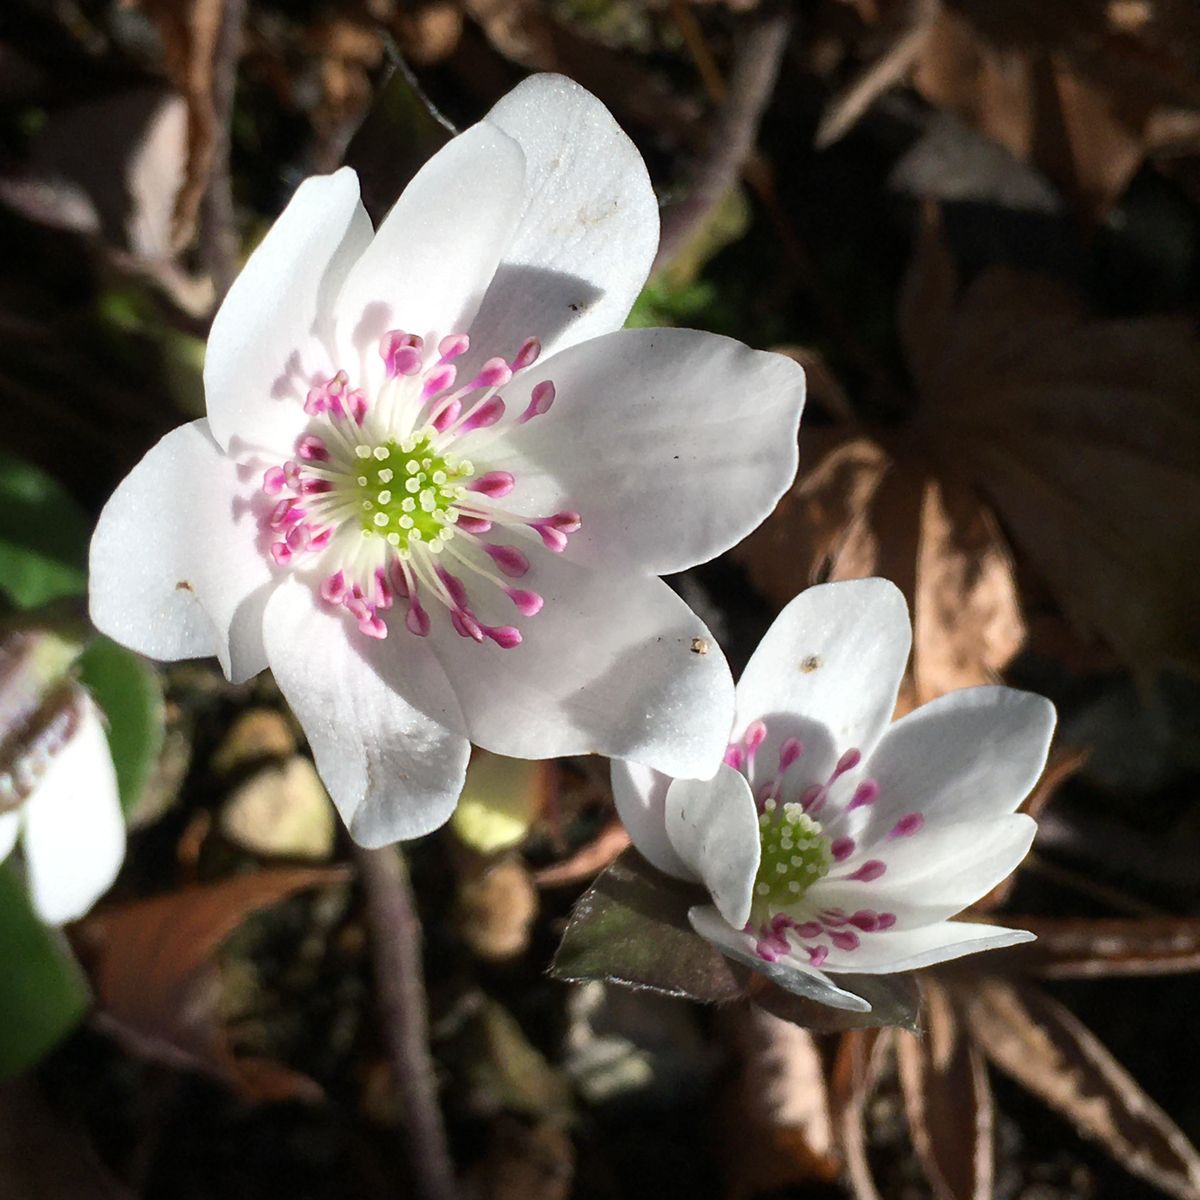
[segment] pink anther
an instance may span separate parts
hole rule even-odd
[[[527,574],[529,567],[528,558],[518,549],[512,546],[484,543],[482,547],[504,575],[510,578],[520,578]]]
[[[506,496],[513,491],[515,484],[514,476],[510,472],[504,471],[493,471],[485,474],[467,485],[468,490],[480,493],[496,499]]]

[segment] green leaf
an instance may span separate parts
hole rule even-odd
[[[82,973],[56,931],[45,927],[34,912],[21,879],[9,863],[0,865],[0,1004],[0,1080],[14,1077],[34,1065],[79,1023],[89,1003],[88,990]]]
[[[436,109],[425,95],[405,62],[397,57],[394,69],[380,89],[367,115],[347,146],[345,160],[359,175],[363,203],[377,224],[422,165],[453,136],[456,130]]]
[[[572,982],[600,980],[706,1002],[726,1002],[743,997],[749,971],[732,962],[692,930],[687,918],[688,908],[707,899],[702,891],[661,874],[632,849],[622,854],[578,901],[550,970],[553,977]]]
[[[687,918],[688,909],[709,899],[701,889],[663,875],[631,849],[622,854],[595,882],[576,905],[551,968],[551,976],[570,982],[598,980],[710,1003],[748,999],[779,1017],[819,1033],[890,1025],[917,1031],[920,993],[913,975],[868,976],[837,975],[838,984],[868,1000],[873,1011],[862,1013],[835,1009],[782,989],[762,972],[731,960],[693,930]]]
[[[86,559],[90,524],[76,502],[62,487],[40,469],[0,451],[0,586],[18,607],[31,608],[55,599],[83,594],[86,589]]]
[[[164,701],[158,677],[154,670],[138,656],[105,637],[99,635],[88,646],[79,660],[81,681],[88,687],[107,720],[109,742],[117,777],[122,807],[128,817],[142,796],[161,752],[164,738]]]

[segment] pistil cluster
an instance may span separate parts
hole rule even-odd
[[[266,469],[261,489],[276,501],[262,518],[276,564],[310,572],[325,603],[345,609],[366,637],[386,638],[393,608],[402,607],[404,628],[416,636],[427,637],[432,626],[427,604],[445,609],[456,633],[480,643],[486,638],[507,649],[520,644],[521,633],[513,624],[487,623],[479,614],[492,608],[492,595],[502,594],[521,616],[532,617],[544,606],[540,593],[514,583],[532,572],[529,548],[561,553],[582,519],[572,510],[531,518],[498,503],[516,490],[519,482],[510,471],[482,469],[463,452],[472,448],[485,457],[489,440],[476,435],[505,421],[520,424],[546,414],[556,397],[552,381],[538,383],[521,415],[510,418],[499,390],[539,358],[540,344],[527,338],[512,360],[490,358],[469,381],[459,387],[456,361],[470,349],[466,333],[442,337],[432,355],[421,337],[392,330],[378,344],[387,379],[374,401],[341,370],[311,386],[304,407],[311,420],[296,444],[294,458]]]

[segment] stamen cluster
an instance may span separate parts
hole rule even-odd
[[[756,936],[756,954],[765,961],[774,962],[794,951],[793,938],[815,967],[826,961],[831,946],[848,953],[860,946],[860,933],[877,933],[895,926],[896,914],[863,908],[850,913],[838,907],[823,907],[808,900],[809,891],[827,877],[836,864],[854,868],[832,880],[869,884],[886,874],[887,864],[881,857],[852,862],[858,849],[856,839],[843,831],[847,814],[874,804],[881,792],[875,779],[861,779],[841,804],[830,800],[836,783],[861,765],[862,753],[854,747],[842,754],[828,779],[802,786],[788,778],[792,768],[804,758],[805,747],[797,738],[789,737],[780,743],[777,771],[759,786],[756,798],[759,811],[760,864],[754,881],[751,917],[744,930]],[[752,721],[739,741],[728,746],[725,762],[752,779],[758,752],[769,735],[764,721]],[[888,838],[909,837],[919,832],[925,823],[921,813],[907,813],[895,825]],[[824,824],[815,818],[822,811],[828,814]],[[796,798],[783,799],[786,791]]]
[[[422,337],[392,330],[380,340],[387,381],[373,403],[343,369],[311,386],[304,406],[311,422],[297,441],[294,458],[265,471],[262,490],[277,500],[263,518],[274,560],[279,566],[312,565],[323,600],[348,611],[366,637],[387,637],[389,611],[401,600],[406,630],[427,637],[432,625],[422,597],[446,609],[455,632],[478,642],[488,638],[507,649],[521,642],[516,626],[487,623],[479,617],[470,589],[483,584],[504,594],[522,616],[534,616],[544,604],[540,593],[509,583],[530,573],[530,558],[510,537],[560,553],[580,524],[579,514],[567,511],[530,518],[496,504],[518,487],[511,471],[478,471],[474,462],[458,453],[466,439],[505,420],[506,405],[498,390],[538,359],[540,344],[527,338],[511,362],[492,357],[465,385],[456,387],[456,360],[469,350],[469,336],[455,333],[438,341],[436,358],[428,356]],[[547,413],[556,395],[552,381],[534,386],[518,424]]]

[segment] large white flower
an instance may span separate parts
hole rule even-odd
[[[814,586],[787,605],[757,648],[737,686],[737,714],[723,769],[709,782],[674,779],[640,765],[613,763],[616,804],[638,850],[656,866],[672,875],[704,883],[714,904],[694,907],[688,914],[695,929],[733,959],[748,963],[791,991],[835,1007],[867,1011],[869,1003],[835,984],[830,974],[890,974],[1032,939],[1027,932],[951,919],[1010,873],[1026,854],[1036,832],[1033,819],[1015,811],[1042,772],[1055,722],[1053,706],[1043,697],[1003,687],[976,687],[948,694],[889,725],[912,638],[903,595],[886,580],[869,579]]]
[[[91,613],[98,628],[159,660],[217,654],[229,678],[242,681],[269,665],[307,733],[319,768],[355,839],[374,845],[429,832],[449,816],[461,788],[469,741],[514,758],[591,752],[632,757],[678,776],[710,777],[719,765],[733,711],[732,679],[705,627],[660,578],[721,553],[762,520],[794,476],[803,375],[790,361],[694,330],[619,330],[648,272],[658,240],[657,207],[641,157],[597,99],[560,76],[530,78],[428,162],[374,232],[350,170],[306,181],[248,262],[214,320],[204,368],[208,418],[167,435],[123,483],[102,514],[91,550]]]
[[[20,839],[27,881],[35,909],[45,922],[59,925],[83,916],[114,881],[125,856],[125,827],[109,744],[97,706],[82,688],[74,686],[52,708],[24,714],[14,708],[14,698],[5,696],[5,719],[28,718],[21,737],[22,746],[0,770],[0,862],[9,857]]]

